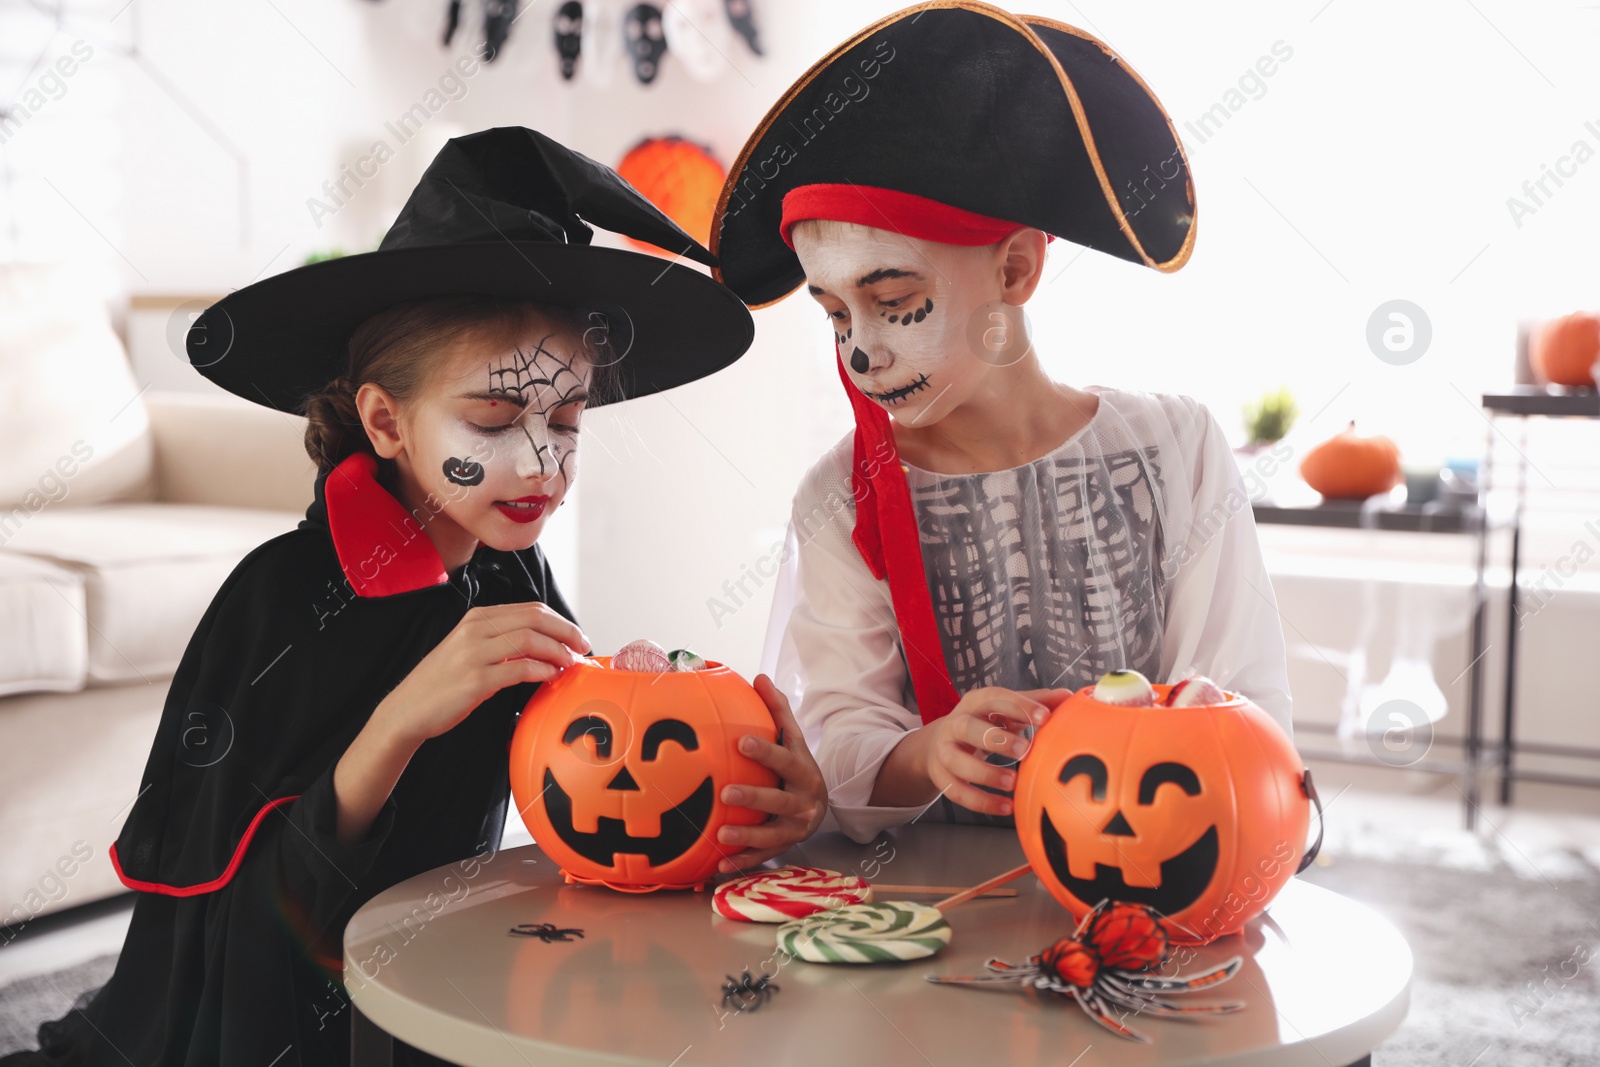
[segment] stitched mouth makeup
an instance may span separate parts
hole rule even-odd
[[[885,392],[874,392],[862,390],[871,398],[885,404],[892,405],[897,404],[913,394],[929,387],[929,379],[926,373],[918,375],[916,379],[904,386]]]

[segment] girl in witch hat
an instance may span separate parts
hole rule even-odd
[[[1290,702],[1283,635],[1241,477],[1216,418],[1191,397],[1053,382],[1033,346],[1022,312],[1043,278],[1048,244],[1057,237],[1166,273],[1186,263],[1195,241],[1195,197],[1187,161],[1164,109],[1142,80],[1106,44],[1071,26],[967,0],[941,0],[901,10],[859,32],[811,68],[771,109],[730,168],[712,231],[718,276],[753,308],[772,304],[803,285],[829,319],[856,427],[810,470],[796,494],[764,664],[792,700],[817,754],[839,825],[858,841],[919,816],[1010,826],[1015,762],[1051,705],[1110,670],[1129,668],[1165,682],[1192,668],[1251,698],[1290,730]]]
[[[508,800],[507,748],[516,718],[537,685],[591,650],[536,543],[543,524],[571,490],[583,409],[681,385],[732,364],[754,336],[749,310],[729,291],[698,271],[651,255],[591,246],[592,223],[714,265],[713,257],[610,170],[532,130],[507,126],[453,139],[439,152],[377,251],[300,268],[233,292],[198,318],[186,341],[190,360],[203,375],[243,398],[309,417],[305,445],[318,467],[314,501],[297,529],[262,544],[241,560],[209,605],[176,671],[137,796],[110,855],[122,880],[140,894],[110,983],[39,1033],[42,1051],[5,1058],[5,1064],[334,1064],[348,1062],[351,1009],[341,972],[343,926],[356,907],[391,884],[449,863],[441,893],[465,892],[491,878]],[[781,695],[757,679],[785,741],[750,751],[785,782],[784,789],[747,789],[740,803],[773,814],[767,824],[724,829],[725,870],[752,866],[811,833],[826,807],[819,773]],[[403,1049],[399,1062],[440,1062]]]

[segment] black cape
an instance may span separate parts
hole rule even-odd
[[[404,510],[371,473],[371,457],[353,457],[317,480],[315,500],[296,529],[252,549],[227,578],[204,614],[174,675],[135,803],[113,849],[120,876],[139,892],[124,946],[111,981],[66,1016],[40,1026],[41,1053],[21,1053],[0,1063],[321,1065],[348,1063],[351,1006],[338,974],[344,925],[358,906],[395,882],[448,863],[492,863],[509,803],[508,747],[517,716],[537,687],[529,682],[499,690],[450,731],[421,745],[364,840],[343,847],[336,838],[333,768],[372,710],[474,606],[540,600],[571,620],[540,548],[502,553],[481,545],[466,566],[448,576],[424,533],[405,537]],[[383,559],[386,596],[362,579],[362,563]],[[327,481],[338,478],[334,521],[348,536],[336,540],[329,527]]]

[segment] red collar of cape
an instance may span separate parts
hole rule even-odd
[[[450,579],[439,553],[414,516],[377,478],[378,460],[374,454],[358,450],[330,470],[321,488],[326,520],[341,570],[358,596],[369,598],[383,597],[449,583]]]

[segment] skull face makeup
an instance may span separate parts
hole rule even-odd
[[[653,4],[641,3],[631,8],[626,15],[624,29],[625,37],[637,79],[643,84],[651,84],[658,73],[660,61],[667,49],[664,32],[661,9]]]
[[[566,0],[557,10],[552,21],[554,42],[559,59],[561,73],[564,80],[571,80],[574,76],[582,46],[583,24],[583,4],[578,0]]]
[[[905,236],[870,226],[806,221],[793,228],[794,248],[806,273],[809,292],[827,311],[842,358],[855,385],[904,424],[925,426],[937,422],[974,393],[988,369],[1015,361],[1027,348],[1022,329],[1011,330],[1020,310],[1002,302],[1004,255],[997,246],[964,247]]]

